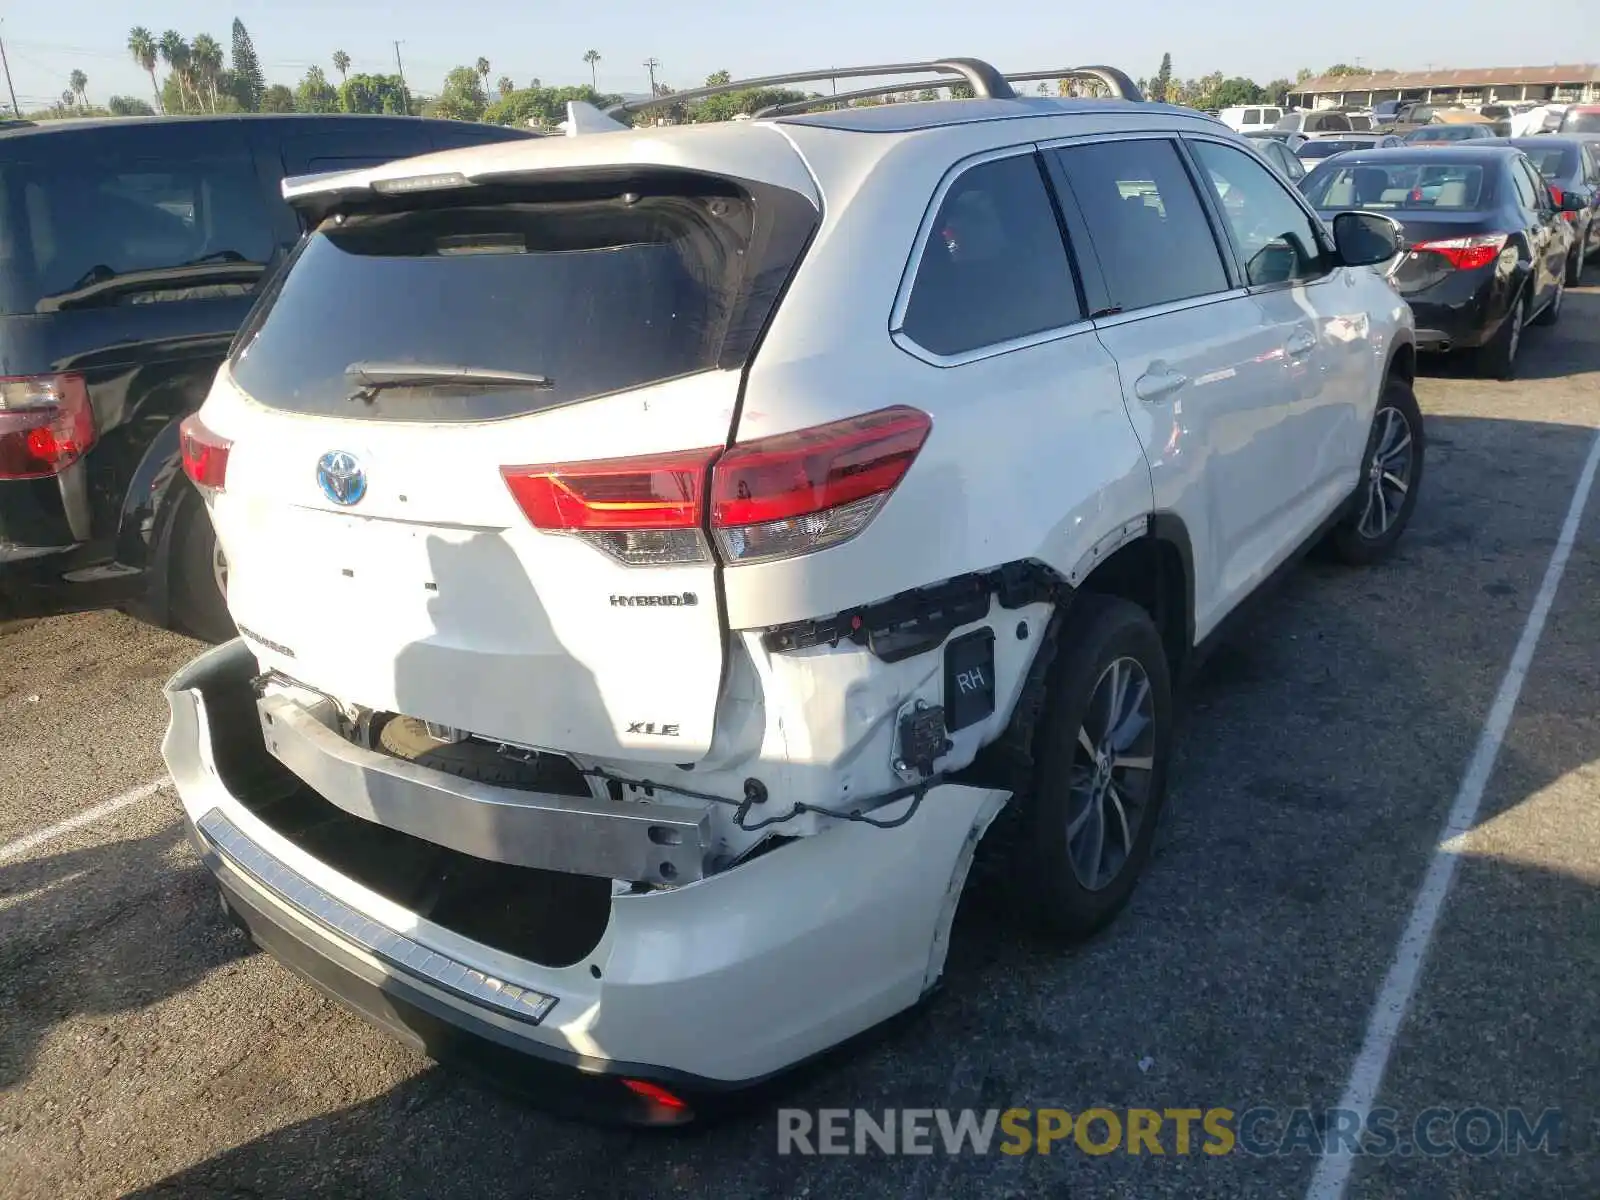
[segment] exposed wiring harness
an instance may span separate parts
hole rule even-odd
[[[743,800],[736,800],[675,785],[626,779],[599,768],[580,770],[582,775],[650,793],[657,790],[693,799],[735,807],[734,822],[742,832],[754,833],[808,814],[861,823],[880,829],[893,829],[908,823],[916,813],[929,790],[947,780],[943,773],[936,773],[921,781],[869,797],[849,811],[797,802],[787,812],[752,823],[747,820],[753,808],[766,803],[768,796],[766,786],[756,779],[746,780]],[[913,801],[898,817],[878,819],[869,815],[868,809],[879,809],[908,796]]]

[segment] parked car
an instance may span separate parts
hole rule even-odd
[[[1556,135],[1545,135],[1514,140],[1509,143],[1525,153],[1553,190],[1563,216],[1572,226],[1573,238],[1567,261],[1566,280],[1569,286],[1577,285],[1591,254],[1600,256],[1600,141]],[[1563,202],[1568,195],[1576,198],[1578,207],[1569,206]]]
[[[1322,164],[1301,183],[1303,193],[1325,217],[1352,210],[1382,212],[1401,222],[1407,252],[1394,263],[1389,276],[1416,316],[1418,348],[1439,351],[1474,350],[1481,373],[1504,380],[1514,377],[1524,328],[1530,322],[1553,325],[1561,313],[1571,232],[1560,213],[1579,204],[1578,198],[1564,196],[1558,205],[1532,162],[1518,149],[1497,140],[1440,147],[1409,146],[1351,154]]]
[[[1514,113],[1510,122],[1510,137],[1532,136],[1557,130],[1568,106],[1564,104],[1531,105]]]
[[[1282,116],[1283,112],[1282,107],[1262,105],[1224,108],[1217,114],[1219,121],[1239,133],[1249,133],[1273,128]]]
[[[1404,135],[1403,143],[1413,145],[1456,143],[1490,139],[1494,138],[1493,126],[1489,124],[1459,123],[1432,123],[1412,130]]]
[[[1503,104],[1484,104],[1477,109],[1478,114],[1491,122],[1494,134],[1498,137],[1510,137],[1512,133],[1511,122],[1515,112],[1514,106]]]
[[[1445,106],[1436,106],[1421,100],[1387,100],[1376,103],[1373,107],[1373,128],[1377,131],[1403,134],[1415,128],[1432,123],[1436,114]]]
[[[1297,110],[1285,114],[1276,124],[1274,128],[1280,131],[1299,133],[1309,136],[1321,133],[1352,131],[1353,127],[1350,118],[1344,113],[1334,110]]]
[[[1086,937],[1123,908],[1149,855],[1172,753],[1174,678],[1273,574],[1324,538],[1352,564],[1392,552],[1416,502],[1423,463],[1410,312],[1372,265],[1398,253],[1399,229],[1382,213],[1340,213],[1329,226],[1237,136],[1202,114],[1144,103],[1123,73],[1086,68],[1127,102],[1020,97],[988,63],[956,60],[976,99],[859,107],[461,151],[306,182],[289,190],[313,232],[257,307],[185,437],[187,468],[208,502],[232,571],[227,601],[243,636],[179,671],[164,753],[200,851],[238,920],[298,971],[434,1052],[511,1070],[531,1059],[570,1068],[637,1121],[683,1121],[705,1097],[769,1076],[914,1004],[936,984],[975,843],[999,820],[1018,913],[1060,938]]]
[[[1570,135],[1575,134],[1585,135],[1600,134],[1600,105],[1572,105],[1566,109],[1557,128],[1557,132]]]
[[[263,281],[300,235],[300,224],[279,193],[283,176],[345,169],[448,147],[524,138],[520,132],[489,126],[394,117],[235,116],[9,124],[0,134],[0,514],[0,606],[25,613],[127,604],[214,641],[234,636],[220,590],[227,575],[203,506],[180,470],[178,423],[198,407]]]
[[[1244,135],[1250,145],[1278,169],[1292,182],[1297,182],[1304,177],[1307,169],[1291,148],[1291,144],[1298,146],[1309,140],[1299,134],[1289,134],[1278,131],[1259,131]]]
[[[1402,139],[1394,135],[1378,133],[1352,133],[1321,134],[1311,138],[1300,144],[1295,153],[1304,170],[1309,171],[1326,159],[1347,152],[1375,148],[1386,148],[1403,145]]]

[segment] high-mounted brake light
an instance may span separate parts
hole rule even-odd
[[[225,485],[231,441],[214,433],[200,421],[198,415],[191,414],[180,425],[180,446],[184,471],[196,486],[207,492],[222,491]]]
[[[501,468],[512,497],[537,529],[582,537],[627,566],[659,566],[706,562],[710,558],[702,530],[708,523],[724,559],[735,564],[792,556],[840,544],[863,530],[907,472],[932,428],[929,416],[911,407],[893,407],[843,421],[733,446],[609,460]]]
[[[838,422],[734,446],[719,459],[712,473],[711,524],[724,558],[734,564],[791,556],[849,541],[868,525],[909,469],[931,430],[931,418],[915,408],[897,406]]]
[[[536,529],[578,535],[630,567],[705,562],[709,556],[701,530],[708,468],[719,452],[718,447],[667,454],[539,466],[502,467],[502,474],[516,501]]]
[[[1471,270],[1485,266],[1494,261],[1507,244],[1508,235],[1502,232],[1416,243],[1412,248],[1414,254],[1433,253],[1443,257],[1459,270]]]
[[[76,373],[39,376],[0,377],[0,479],[44,478],[56,475],[78,461],[94,445],[97,433],[85,379]]]

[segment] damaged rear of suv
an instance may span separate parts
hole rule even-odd
[[[574,111],[569,138],[458,153],[285,185],[312,230],[254,311],[182,444],[230,562],[229,607],[243,637],[198,659],[172,680],[166,758],[228,911],[287,964],[429,1052],[496,1068],[572,1067],[588,1100],[644,1122],[685,1120],[705,1096],[768,1077],[911,1006],[937,983],[975,846],[1008,800],[1017,825],[1012,880],[1027,916],[1061,935],[1086,936],[1122,907],[1146,858],[1162,798],[1171,724],[1171,674],[1207,627],[1295,548],[1286,517],[1372,557],[1391,546],[1414,500],[1392,492],[1376,533],[1365,465],[1392,451],[1420,470],[1420,422],[1378,447],[1372,421],[1386,366],[1348,335],[1325,339],[1334,395],[1286,372],[1271,329],[1237,334],[1239,385],[1259,425],[1273,403],[1322,415],[1292,457],[1313,468],[1285,513],[1244,514],[1258,563],[1214,566],[1182,515],[1218,507],[1202,494],[1162,512],[1149,457],[1181,441],[1128,408],[1115,345],[1072,239],[1071,188],[1040,148],[1051,138],[1128,126],[1164,136],[1212,127],[1157,106],[1020,100],[986,63],[953,60],[853,73],[936,72],[966,80],[979,100],[683,128],[624,132],[591,111]],[[1349,285],[1370,308],[1387,285],[1365,272]],[[1405,344],[1400,305],[1386,318],[1384,350]],[[1093,69],[1131,100],[1138,92],[1120,73]]]

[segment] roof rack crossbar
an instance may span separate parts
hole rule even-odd
[[[1118,68],[1102,65],[1085,65],[1076,67],[1005,74],[1007,80],[1013,82],[1028,82],[1055,79],[1092,79],[1106,86],[1116,98],[1130,101],[1143,102],[1146,98],[1132,78]]]
[[[954,57],[932,61],[831,68],[758,77],[621,102],[607,108],[605,112],[611,116],[698,100],[734,92],[830,79],[929,74],[937,72],[953,73],[970,86],[978,98],[1013,99],[1016,95],[1003,74],[990,64],[977,58]]]

